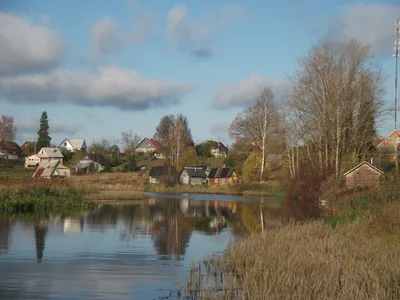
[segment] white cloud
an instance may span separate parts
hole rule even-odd
[[[119,24],[112,18],[107,16],[102,18],[94,24],[91,30],[91,42],[96,54],[105,55],[111,54],[119,51],[122,47],[133,44],[144,42],[150,38],[153,33],[155,23],[155,19],[153,15],[144,11],[137,3],[132,3],[133,15],[133,30],[127,30],[132,32],[130,33],[123,33],[121,24]]]
[[[281,81],[277,79],[273,79],[260,75],[251,75],[250,77],[243,81],[239,83],[226,85],[214,96],[212,104],[214,108],[219,109],[227,109],[233,107],[243,107],[251,105],[255,103],[260,96],[263,89],[265,88],[269,88],[275,93],[283,88],[283,85]]]
[[[186,83],[175,83],[167,80],[151,79],[146,79],[142,77],[134,71],[122,69],[117,67],[109,67],[105,68],[100,68],[89,74],[80,73],[70,70],[57,70],[49,73],[37,74],[28,74],[11,77],[0,77],[0,95],[5,101],[25,103],[52,103],[58,101],[64,103],[73,103],[78,105],[95,106],[111,106],[123,109],[136,109],[141,110],[150,108],[156,106],[168,106],[178,103],[181,97],[193,90],[192,86]]]
[[[22,72],[45,69],[54,66],[62,54],[62,44],[61,39],[56,32],[41,24],[22,17],[0,12],[0,74],[11,74]]]
[[[227,25],[248,19],[251,15],[240,5],[230,4],[226,5],[219,13],[210,18],[201,18],[198,20],[189,20],[188,15],[188,7],[184,4],[180,4],[173,7],[168,13],[166,19],[166,35],[167,39],[175,44],[180,51],[189,52],[193,55],[202,58],[210,58],[215,52],[213,49],[211,41],[215,35]]]
[[[400,5],[374,5],[362,4],[345,5],[341,15],[331,20],[328,32],[328,36],[337,40],[346,41],[355,38],[361,42],[370,45],[372,53],[377,54],[386,53],[393,51],[393,47],[395,36],[394,23],[397,18],[400,17]]]

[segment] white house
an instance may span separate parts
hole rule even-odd
[[[63,141],[59,146],[59,148],[64,148],[69,151],[73,152],[83,150],[81,151],[86,151],[87,149],[87,147],[85,139],[69,139],[67,138],[63,140]]]
[[[159,143],[156,141],[150,138],[146,138],[142,140],[135,149],[136,152],[146,153],[151,152],[153,152],[160,149],[161,148]]]
[[[42,148],[37,154],[37,155],[40,159],[41,162],[45,162],[45,161],[49,162],[53,160],[61,160],[61,163],[63,159],[63,155],[61,152],[58,148]]]
[[[38,166],[41,160],[39,156],[36,154],[29,156],[25,158],[25,165],[24,163],[25,168],[30,168]]]

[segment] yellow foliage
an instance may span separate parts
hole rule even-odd
[[[182,153],[179,158],[179,162],[178,169],[179,171],[183,169],[186,166],[190,165],[194,165],[198,164],[198,158],[196,150],[194,147],[190,147],[185,149],[184,149]]]
[[[243,180],[246,182],[250,182],[259,181],[260,177],[261,168],[261,164],[262,158],[260,153],[256,151],[252,151],[244,163],[243,168]]]

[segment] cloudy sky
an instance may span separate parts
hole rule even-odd
[[[393,57],[394,21],[400,14],[400,3],[396,0],[355,1],[345,0],[326,1],[252,0],[241,1],[209,0],[175,1],[169,0],[105,0],[89,1],[67,0],[0,0],[0,113],[14,116],[18,127],[18,143],[35,138],[41,111],[48,111],[53,142],[57,144],[65,137],[86,138],[88,143],[100,138],[117,139],[122,131],[132,130],[142,136],[152,136],[161,117],[166,114],[181,112],[187,116],[196,142],[220,136],[222,141],[230,144],[226,129],[241,108],[253,104],[262,87],[268,86],[276,90],[282,89],[288,77],[294,73],[298,61],[319,40],[327,36],[336,40],[346,40],[355,37],[371,45],[374,56],[379,60],[387,77],[386,101],[388,105],[393,102],[394,61]],[[379,130],[385,136],[391,131],[393,121],[387,121]]]

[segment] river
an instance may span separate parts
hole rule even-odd
[[[99,205],[95,210],[77,213],[47,214],[0,219],[0,299],[170,299],[174,299],[173,295],[168,297],[178,286],[182,286],[193,261],[199,261],[214,253],[222,252],[228,244],[242,241],[247,235],[245,223],[246,219],[259,220],[259,216],[252,217],[251,213],[256,214],[259,201],[242,197],[228,196],[182,194],[170,195],[152,193],[150,200],[134,201],[128,205]],[[247,221],[247,229],[251,222]]]

